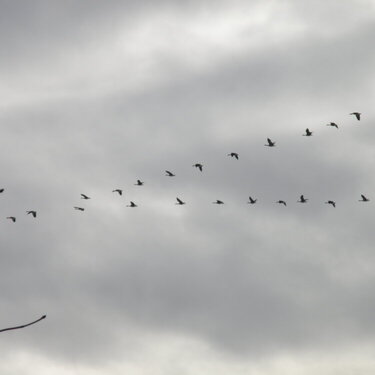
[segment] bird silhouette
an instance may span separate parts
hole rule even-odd
[[[34,210],[29,210],[31,211],[26,211],[27,214],[31,214],[35,219],[37,215],[37,212]]]
[[[3,188],[1,188],[0,191],[0,193],[3,193],[5,189]]]
[[[282,204],[285,206],[287,206],[286,202],[283,200],[279,200],[275,203]]]
[[[180,198],[176,197],[177,203],[174,204],[179,205],[183,205],[187,203],[183,201],[180,199]]]
[[[334,201],[330,200],[328,200],[328,201],[324,203],[329,204],[333,206],[334,207],[336,207],[336,203]]]
[[[307,127],[305,131],[306,133],[302,135],[304,136],[312,136],[312,133],[314,132],[310,131]]]
[[[361,195],[362,199],[358,201],[363,202],[367,202],[371,200],[369,199],[362,194]]]
[[[217,201],[211,203],[215,204],[219,204],[217,205],[224,204],[224,202],[220,200],[215,200]]]
[[[272,141],[270,138],[267,138],[267,140],[268,144],[265,144],[265,146],[272,147],[274,147],[276,142]]]
[[[90,197],[86,195],[81,193],[81,199],[86,199],[84,200],[91,199]]]
[[[361,115],[361,113],[357,112],[352,112],[354,113],[350,113],[350,115],[354,115],[358,121],[360,121]]]
[[[192,166],[198,168],[202,173],[203,167],[203,165],[199,163],[197,163]]]
[[[249,201],[246,203],[251,204],[255,204],[257,201],[257,199],[253,199],[250,195],[249,197]]]
[[[75,210],[84,211],[85,209],[84,208],[75,206],[74,208]]]
[[[144,185],[144,181],[143,183],[142,181],[138,179],[136,184],[134,185],[140,186]]]
[[[296,202],[303,203],[307,203],[308,199],[303,196],[305,195],[301,195],[300,198],[300,200]]]
[[[13,223],[17,222],[16,221],[16,217],[12,216],[10,216],[6,218],[12,220]]]
[[[112,192],[116,192],[117,193],[121,196],[123,192],[123,190],[121,189],[114,189],[116,190],[112,190]]]
[[[133,207],[131,208],[135,207],[139,207],[132,201],[130,201],[130,205],[127,205],[127,207]]]
[[[176,175],[171,172],[167,170],[164,172],[166,172],[166,176],[170,177],[174,177]]]
[[[227,155],[235,158],[236,158],[238,161],[239,157],[238,153],[234,152],[232,152],[229,154]]]
[[[339,128],[337,124],[333,122],[331,122],[327,124],[327,126],[336,127],[338,129]]]

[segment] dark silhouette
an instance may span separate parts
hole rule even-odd
[[[361,195],[362,199],[358,201],[363,202],[367,202],[371,200],[369,199],[362,194]]]
[[[170,177],[174,177],[176,175],[171,172],[167,170],[164,172],[166,172],[166,176]]]
[[[327,126],[336,127],[338,130],[338,125],[336,123],[332,122],[331,121],[328,125],[327,123]]]
[[[283,200],[279,200],[275,203],[282,204],[285,206],[287,206],[286,202]]]
[[[270,147],[275,147],[275,143],[277,142],[273,142],[270,138],[267,138],[267,142],[269,143],[264,145]]]
[[[307,127],[305,131],[306,133],[302,135],[304,136],[312,136],[312,133],[314,132],[310,131]]]
[[[238,161],[239,157],[238,153],[232,152],[229,154],[227,155],[233,157],[235,157]]]
[[[84,200],[91,199],[91,198],[86,195],[81,193],[81,199],[86,199]]]
[[[202,173],[203,167],[203,165],[199,163],[197,163],[192,166],[198,168]]]
[[[6,218],[12,220],[13,223],[17,222],[16,221],[16,217],[12,216]]]
[[[181,198],[176,197],[177,203],[174,204],[178,205],[182,205],[187,204],[185,202],[180,199]]]
[[[74,208],[75,210],[84,211],[85,209],[84,208],[75,206]]]
[[[355,115],[356,119],[359,121],[360,121],[361,115],[361,113],[357,112],[352,112],[354,113],[350,113],[350,115]]]
[[[324,203],[329,204],[333,206],[334,207],[336,207],[336,203],[334,201],[330,200]]]
[[[213,202],[213,204],[219,204],[217,205],[224,204],[224,202],[220,200],[215,200],[217,201]]]
[[[32,325],[46,318],[46,315],[43,315],[42,317],[30,323],[18,326],[2,329],[0,329],[0,332],[4,332],[5,331],[19,329],[24,328],[28,326]]]
[[[136,184],[134,185],[140,186],[144,185],[144,181],[143,183],[142,181],[138,179]]]
[[[1,188],[0,191],[0,193],[3,193],[5,189],[3,188]]]
[[[307,203],[308,199],[304,198],[304,195],[301,195],[300,198],[300,200],[296,202],[303,203]]]
[[[117,193],[121,196],[123,191],[121,190],[123,189],[116,189],[111,192],[116,192]]]
[[[131,208],[135,207],[139,207],[132,201],[130,201],[130,205],[127,205],[127,207],[133,207]]]
[[[26,210],[27,214],[31,214],[35,219],[37,215],[37,212],[34,210],[29,210],[31,211],[27,211]]]
[[[249,197],[249,201],[246,203],[251,204],[255,204],[257,201],[257,199],[253,199],[250,195]]]

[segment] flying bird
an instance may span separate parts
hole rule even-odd
[[[333,122],[329,122],[331,123],[327,124],[327,126],[336,127],[338,129],[339,128],[337,124]]]
[[[303,203],[307,203],[308,199],[303,196],[305,195],[301,195],[300,198],[300,200],[296,202]]]
[[[287,206],[286,202],[283,200],[279,200],[275,203],[282,204],[285,206]]]
[[[29,210],[31,211],[27,211],[26,210],[27,214],[31,214],[35,219],[37,215],[37,212],[34,210]]]
[[[183,205],[187,203],[183,201],[180,199],[180,198],[176,197],[177,203],[174,204],[179,205]]]
[[[267,140],[268,144],[264,144],[266,145],[264,146],[273,147],[275,146],[275,142],[273,141],[269,138],[267,138]]]
[[[136,184],[134,185],[140,186],[144,185],[144,181],[143,183],[142,181],[138,179]]]
[[[174,177],[176,175],[171,172],[167,170],[164,172],[166,172],[166,176],[170,177]]]
[[[81,193],[81,199],[86,199],[84,200],[91,199],[91,198],[86,195]]]
[[[115,192],[118,193],[121,197],[123,190],[122,189],[116,189],[111,192]]]
[[[85,209],[84,208],[75,206],[74,208],[75,210],[84,211]]]
[[[312,133],[314,132],[310,131],[307,127],[305,131],[306,133],[302,135],[304,136],[312,136]]]
[[[3,188],[1,188],[0,191],[0,193],[3,193],[5,189]]]
[[[236,158],[238,161],[239,157],[238,153],[234,152],[232,152],[229,154],[227,155],[235,158]]]
[[[132,201],[130,201],[130,205],[127,205],[127,207],[133,207],[131,208],[135,207],[139,207]]]
[[[250,195],[249,197],[249,201],[246,203],[251,204],[255,204],[257,201],[257,199],[253,199]]]
[[[361,195],[362,199],[358,201],[363,202],[367,202],[371,200],[369,199],[362,194]]]
[[[330,200],[324,203],[329,204],[333,206],[334,207],[336,207],[336,203],[334,201]]]
[[[220,200],[215,200],[217,201],[213,202],[213,204],[219,204],[217,205],[224,204],[224,202]]]
[[[16,217],[12,216],[6,218],[12,220],[13,223],[17,222],[16,221]]]
[[[203,165],[199,163],[197,163],[192,166],[198,168],[202,173],[203,167]]]
[[[352,112],[354,113],[350,113],[350,115],[354,115],[358,121],[360,121],[361,115],[361,113],[357,112]]]

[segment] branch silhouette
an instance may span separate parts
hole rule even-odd
[[[27,327],[28,326],[32,325],[46,318],[46,315],[43,315],[42,317],[30,323],[23,325],[13,327],[2,329],[1,328],[0,332],[4,332],[5,331],[18,329]]]

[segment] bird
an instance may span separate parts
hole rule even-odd
[[[123,189],[116,189],[111,192],[116,192],[117,193],[121,196],[123,191],[121,190]]]
[[[361,113],[357,112],[352,112],[354,113],[350,113],[350,115],[355,115],[356,119],[359,121],[360,121],[361,115]]]
[[[29,210],[31,211],[26,211],[27,214],[32,214],[32,215],[35,219],[37,215],[37,212],[34,210]]]
[[[0,193],[3,193],[5,189],[3,188],[1,188],[0,191]]]
[[[17,222],[16,221],[16,217],[12,216],[6,218],[12,220],[13,223]]]
[[[174,177],[176,175],[171,172],[167,170],[164,172],[166,172],[166,176],[170,177]]]
[[[85,209],[84,208],[75,206],[74,208],[75,210],[84,211]]]
[[[279,200],[275,203],[282,204],[285,206],[287,206],[286,202],[283,200]]]
[[[362,194],[361,195],[362,199],[358,201],[363,202],[367,202],[371,200],[369,199]]]
[[[257,199],[253,199],[250,195],[249,197],[249,201],[246,203],[251,204],[255,204],[257,201]]]
[[[219,204],[217,205],[224,204],[224,202],[220,200],[215,200],[217,201],[211,203],[215,204]]]
[[[312,133],[314,132],[310,131],[307,127],[305,131],[307,133],[302,135],[304,136],[312,136]]]
[[[199,163],[197,163],[192,166],[198,168],[202,173],[203,167],[203,165]]]
[[[86,199],[87,200],[88,199],[92,199],[86,195],[81,193],[81,199]]]
[[[338,129],[339,128],[337,124],[333,122],[330,122],[330,123],[325,126],[337,127],[336,128]]]
[[[238,161],[239,157],[238,153],[234,152],[230,152],[232,153],[228,154],[228,156],[235,157]]]
[[[308,199],[303,197],[305,196],[303,195],[301,195],[300,198],[300,200],[296,202],[303,203],[307,203]]]
[[[183,201],[180,199],[180,198],[176,197],[177,203],[174,204],[179,205],[183,205],[187,203]]]
[[[127,207],[133,207],[131,208],[135,207],[139,207],[132,201],[130,201],[130,205],[127,205]]]
[[[333,206],[334,207],[336,207],[336,203],[334,201],[330,200],[328,200],[328,201],[324,203],[329,204]]]
[[[264,144],[266,145],[264,146],[273,147],[275,146],[275,142],[273,141],[269,138],[267,138],[267,140],[268,144]]]
[[[144,181],[143,183],[142,181],[138,179],[136,184],[134,185],[140,186],[144,185]]]

